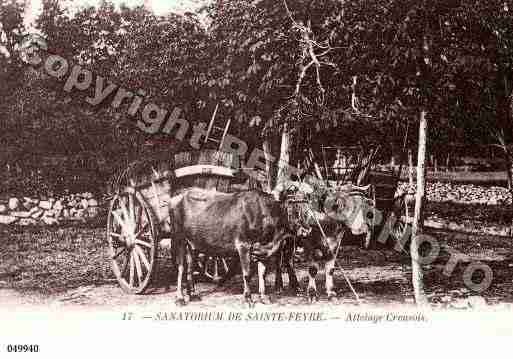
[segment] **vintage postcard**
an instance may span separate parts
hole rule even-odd
[[[158,355],[182,345],[209,356],[220,343],[256,357],[274,339],[287,354],[296,349],[302,355],[336,355],[339,338],[358,355],[396,343],[412,345],[431,335],[447,339],[459,332],[469,344],[484,335],[504,337],[513,335],[513,1],[333,0],[0,0],[0,357],[27,353],[48,356],[111,354],[118,355]]]

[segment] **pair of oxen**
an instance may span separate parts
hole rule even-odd
[[[334,191],[325,191],[321,194],[313,192],[313,187],[299,185],[287,184],[279,187],[271,194],[253,190],[230,193],[224,193],[196,188],[190,188],[174,197],[169,207],[173,236],[177,241],[177,253],[178,275],[176,304],[182,305],[186,304],[183,282],[186,281],[187,295],[191,301],[200,299],[195,290],[193,268],[196,259],[194,253],[200,252],[231,256],[236,252],[239,258],[244,288],[243,293],[244,299],[251,307],[253,303],[250,286],[253,265],[256,261],[258,276],[259,302],[269,303],[265,282],[267,270],[272,262],[276,263],[276,273],[275,284],[277,290],[283,289],[282,266],[287,269],[290,290],[298,291],[299,287],[293,264],[296,239],[300,236],[309,266],[307,295],[310,300],[315,300],[318,296],[315,280],[320,263],[324,263],[326,289],[329,300],[336,296],[333,278],[336,258],[344,233],[348,230],[354,235],[365,235],[365,244],[369,243],[371,231],[368,215],[369,208],[372,204],[365,195],[366,189],[352,186]],[[291,192],[304,201],[289,201]]]

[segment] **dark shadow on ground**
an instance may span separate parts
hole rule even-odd
[[[106,248],[105,229],[98,227],[85,226],[58,228],[0,228],[0,288],[13,289],[22,292],[37,292],[43,294],[61,293],[83,286],[117,285],[111,270]],[[478,260],[489,265],[493,271],[492,285],[482,295],[488,302],[513,302],[513,257],[512,242],[508,237],[480,236],[442,231],[431,231],[432,235],[438,239],[443,249],[439,258],[425,269],[425,289],[433,302],[444,296],[462,297],[479,294],[467,289],[463,281],[463,272],[471,261]],[[397,252],[390,248],[382,248],[378,250],[364,250],[356,245],[345,245],[341,248],[338,264],[343,270],[336,270],[335,281],[340,297],[348,301],[354,301],[354,297],[346,282],[343,273],[349,278],[359,296],[367,301],[379,303],[386,302],[403,303],[412,299],[410,260],[406,254]],[[161,253],[151,294],[168,293],[176,290],[176,271],[170,253]],[[203,280],[198,287],[202,295],[240,295],[242,291],[242,279],[238,274],[221,287]],[[445,276],[442,271],[450,256],[446,246],[470,256],[467,260],[459,262],[450,276]],[[303,289],[307,284],[307,264],[301,261],[296,267]],[[323,275],[319,274],[317,278],[318,288],[321,293],[325,292]],[[253,292],[257,292],[256,278],[252,279]],[[268,283],[275,283],[272,268]],[[279,297],[293,296],[290,292]],[[274,285],[268,288],[274,294]]]

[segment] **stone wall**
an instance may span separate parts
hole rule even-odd
[[[501,205],[512,205],[512,197],[507,188],[494,186],[481,186],[470,184],[458,184],[442,182],[426,182],[426,192],[428,201],[437,202],[450,202],[464,204],[481,204],[494,206]],[[410,191],[408,183],[402,182],[399,187],[398,193],[408,192]],[[415,192],[415,184],[412,191]]]
[[[98,199],[90,192],[85,193],[71,194],[62,196],[45,198],[13,197],[0,201],[0,224],[33,225],[56,225],[66,221],[77,221],[86,222],[99,216],[103,211]]]
[[[107,205],[102,197],[96,196],[89,192],[59,196],[36,198],[22,197],[0,198],[0,225],[55,225],[71,221],[86,222],[105,215],[107,210]],[[455,184],[439,182],[427,182],[427,201],[436,202],[443,202],[469,204],[480,204],[492,206],[510,206],[512,199],[508,189],[501,187],[488,187],[465,184]],[[427,224],[434,227],[441,227],[453,230],[463,230],[463,223],[457,227],[455,223],[439,218],[427,218],[426,222],[433,220],[435,224],[431,223]],[[502,226],[493,229],[489,234],[505,235],[509,228]],[[409,192],[408,184],[403,182],[399,185],[398,193]],[[476,224],[475,232],[486,233],[485,227]],[[410,200],[414,200],[413,195],[409,195]]]

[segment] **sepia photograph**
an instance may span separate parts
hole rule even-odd
[[[60,352],[34,336],[66,331],[64,323],[89,323],[88,335],[101,336],[106,327],[180,329],[209,325],[211,334],[227,323],[241,329],[259,326],[292,336],[294,327],[316,328],[323,323],[333,330],[407,328],[428,329],[438,325],[449,333],[453,324],[511,337],[513,328],[513,0],[0,0],[0,334],[0,354]],[[47,327],[16,338],[30,321]],[[106,343],[88,349],[101,353]]]

